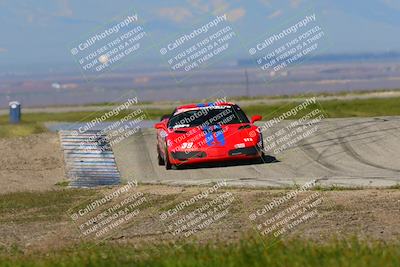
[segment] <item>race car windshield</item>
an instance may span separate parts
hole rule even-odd
[[[224,125],[228,124],[249,123],[248,119],[242,110],[237,106],[235,107],[217,107],[203,108],[194,110],[190,110],[180,113],[173,115],[170,119],[168,123],[168,128],[178,128],[193,127],[203,125]]]

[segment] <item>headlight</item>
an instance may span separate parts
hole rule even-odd
[[[167,146],[171,147],[173,144],[173,142],[172,141],[168,139],[167,142]]]

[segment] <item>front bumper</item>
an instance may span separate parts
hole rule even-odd
[[[226,161],[245,160],[259,158],[262,154],[258,147],[253,146],[251,147],[239,148],[230,150],[220,149],[215,148],[202,151],[178,151],[170,152],[170,162],[175,165],[188,164],[192,164],[210,162]]]

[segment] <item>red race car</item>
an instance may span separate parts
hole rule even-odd
[[[174,166],[211,162],[216,162],[246,160],[263,160],[263,140],[262,136],[254,122],[263,119],[258,115],[253,116],[250,121],[238,105],[231,103],[216,103],[191,104],[178,107],[174,110],[171,116],[163,116],[160,122],[154,125],[157,130],[157,145],[158,161],[159,165],[165,165],[166,169],[170,169]]]

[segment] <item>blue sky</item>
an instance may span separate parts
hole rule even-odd
[[[214,15],[227,13],[233,26],[243,40],[251,42],[272,29],[277,29],[287,21],[294,20],[302,14],[315,12],[331,44],[322,52],[327,53],[344,53],[400,51],[400,0],[374,0],[356,1],[336,0],[332,1],[280,0],[191,0],[170,1],[152,0],[148,1],[68,0],[0,0],[0,66],[13,65],[29,65],[53,63],[73,64],[73,59],[69,51],[69,45],[88,35],[105,24],[133,10],[137,13],[146,30],[151,36],[153,43],[178,34]],[[229,56],[233,59],[247,56],[246,51],[238,49]],[[155,59],[154,52],[149,51],[140,60]]]

